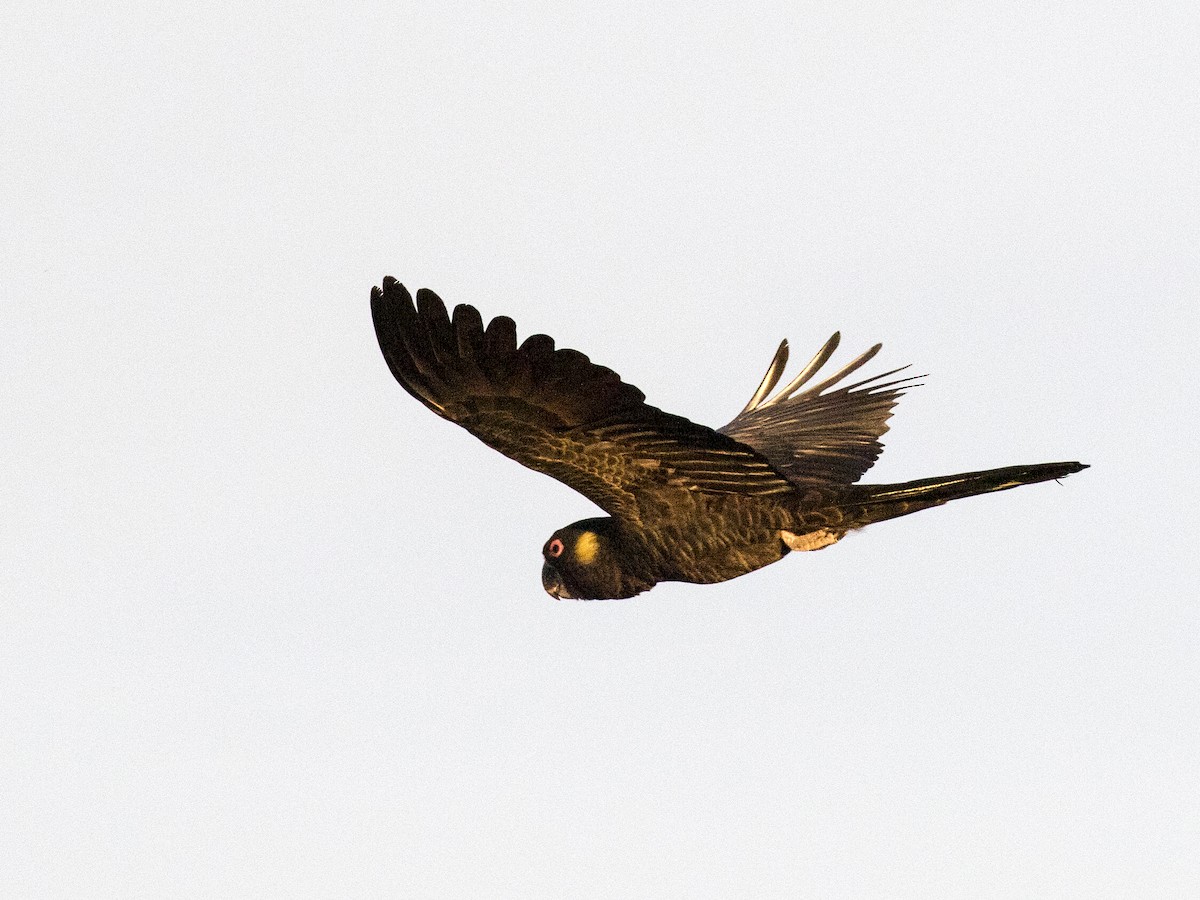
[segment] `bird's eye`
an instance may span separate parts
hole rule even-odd
[[[555,538],[547,545],[547,552],[549,556],[556,558],[560,556],[564,550],[564,546],[561,540]]]

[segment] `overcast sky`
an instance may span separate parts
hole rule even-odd
[[[1195,3],[743,4],[394,4],[259,6],[17,4],[0,14],[0,723],[0,893],[7,897],[1200,897],[1200,628],[1194,447],[1200,279],[1200,16]],[[742,408],[783,336],[801,361],[841,328],[841,362],[882,340],[874,371],[910,363],[929,378],[902,400],[869,481],[890,482],[1012,464],[1079,458],[1086,473],[905,517],[720,586],[664,585],[631,601],[556,603],[539,586],[540,547],[555,528],[595,512],[583,497],[500,456],[415,403],[390,377],[373,338],[367,293],[386,273],[557,338],[636,383],[655,405],[718,426]]]

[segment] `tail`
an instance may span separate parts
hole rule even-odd
[[[857,527],[907,514],[962,498],[1065,477],[1087,468],[1086,464],[1072,461],[1007,467],[978,472],[923,479],[895,485],[856,485],[856,491],[862,492],[852,500],[855,508],[853,516]]]

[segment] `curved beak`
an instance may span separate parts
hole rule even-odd
[[[559,600],[566,599],[573,599],[567,591],[561,575],[558,571],[546,561],[543,566],[541,577],[543,586],[547,593]]]

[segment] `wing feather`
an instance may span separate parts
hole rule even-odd
[[[546,473],[579,491],[614,516],[639,519],[647,508],[669,508],[670,496],[700,493],[768,495],[792,492],[793,486],[761,454],[735,438],[645,404],[642,392],[576,350],[558,349],[548,335],[533,334],[518,346],[515,323],[507,317],[496,317],[485,326],[476,309],[461,304],[449,315],[443,302],[430,290],[417,291],[416,302],[402,284],[388,277],[371,295],[372,313],[381,350],[394,377],[409,393],[437,414],[465,428],[488,445],[532,469]]]
[[[882,347],[878,343],[831,376],[796,394],[827,362],[838,345],[839,334],[835,334],[789,384],[769,400],[766,396],[782,376],[781,356],[786,360],[782,345],[747,408],[719,431],[758,450],[795,485],[846,485],[857,481],[878,458],[883,448],[880,438],[887,430],[892,410],[905,389],[916,386],[914,377],[883,380],[903,370],[898,368],[830,391],[872,359]]]

